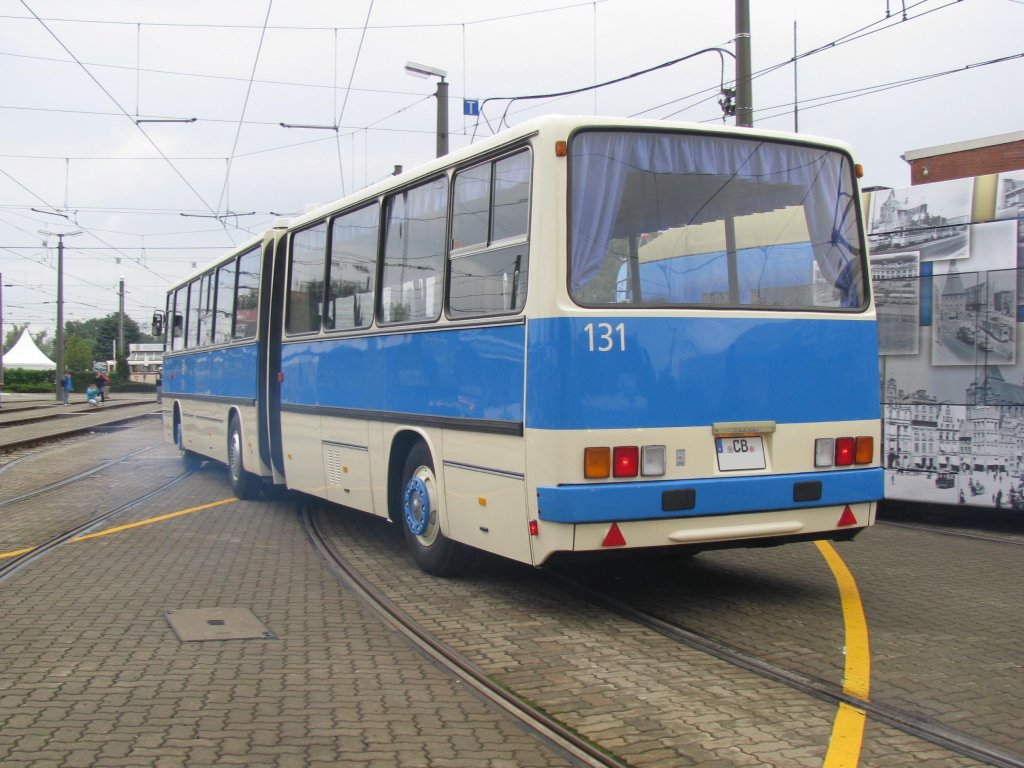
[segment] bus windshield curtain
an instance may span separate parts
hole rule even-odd
[[[840,292],[842,306],[855,307],[862,303],[858,240],[856,216],[848,170],[841,155],[825,149],[767,141],[706,135],[599,131],[579,133],[573,140],[571,155],[571,285],[574,292],[597,276],[612,238],[722,220],[802,204],[818,267],[824,278]],[[627,199],[639,191],[646,193],[640,201]]]

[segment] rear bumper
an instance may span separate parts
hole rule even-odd
[[[728,477],[683,481],[679,480],[538,487],[539,516],[542,521],[572,524],[673,519],[781,510],[797,510],[873,502],[882,498],[884,490],[884,469],[876,468],[837,470],[787,475]]]

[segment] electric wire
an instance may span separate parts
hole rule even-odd
[[[274,0],[268,0],[267,10],[253,62],[247,87],[230,155],[227,159],[227,164],[224,182],[218,202],[215,213],[221,211],[221,204],[225,202],[228,191],[230,180],[231,167],[234,160],[242,130],[243,123],[253,86],[253,82],[259,61]],[[222,225],[227,229],[227,221],[221,221]]]

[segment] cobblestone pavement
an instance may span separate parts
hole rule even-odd
[[[553,766],[569,764],[565,757],[526,733],[423,656],[336,582],[305,539],[289,496],[250,502],[236,501],[99,538],[67,544],[0,582],[0,766],[468,766]],[[506,686],[636,767],[823,766],[836,713],[835,707],[727,664],[568,596],[540,579],[536,571],[487,556],[462,580],[439,580],[420,573],[404,554],[400,532],[379,519],[323,505],[327,527],[339,548],[429,630]],[[841,666],[842,624],[831,578],[809,544],[778,559],[716,552],[660,571],[655,593],[668,596],[705,626],[720,626],[832,676]],[[151,441],[153,448],[100,482],[78,484],[78,508],[108,508],[130,488],[176,472],[180,463],[155,422],[24,460],[3,474],[4,490],[72,475],[93,459]],[[217,607],[247,607],[274,635],[269,639],[182,642],[171,629],[163,611]],[[860,766],[972,766],[976,763],[869,720]],[[110,524],[120,525],[231,498],[224,468],[208,465],[190,478]],[[679,581],[692,578],[691,595],[717,582],[695,577],[708,567],[721,578],[706,602],[684,598]],[[12,514],[41,516],[43,507],[2,509],[4,525]],[[803,634],[826,639],[819,658],[814,644],[791,642]],[[885,585],[880,572],[865,592]]]
[[[541,581],[534,570],[484,556],[474,572],[461,580],[424,580],[403,552],[401,536],[383,521],[331,507],[324,513],[344,554],[433,633],[470,658],[504,684],[635,766],[823,766],[837,708],[670,640],[608,612],[580,602]],[[883,725],[868,722],[860,766],[973,766],[977,763]],[[770,624],[749,615],[746,632],[772,642]],[[832,612],[818,617],[817,622],[842,621]]]
[[[92,540],[67,544],[0,581],[0,763],[4,768],[98,766],[491,766],[500,767],[569,765],[562,755],[532,737],[416,651],[336,582],[306,541],[290,505],[270,502],[232,503]],[[180,642],[162,612],[200,607],[245,607],[269,628],[274,639]],[[230,497],[224,471],[211,467],[117,522],[122,524]],[[168,446],[160,449],[168,462],[178,461]],[[94,494],[103,489],[87,484],[80,492]],[[62,457],[47,453],[50,468]]]

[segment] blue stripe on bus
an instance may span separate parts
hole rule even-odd
[[[245,345],[193,351],[183,354],[170,354],[163,359],[162,392],[167,395],[192,395],[255,399],[257,386],[257,348],[255,342]]]
[[[282,350],[282,405],[334,407],[392,414],[405,413],[425,416],[488,420],[521,424],[523,420],[523,399],[525,356],[525,328],[524,324],[469,329],[439,329],[422,332],[348,338],[332,338],[286,343]]]
[[[884,470],[880,468],[865,469],[769,476],[724,477],[709,479],[594,484],[538,488],[539,516],[542,521],[576,524],[706,516],[736,513],[832,506],[874,501],[883,497]],[[664,492],[693,490],[695,503],[693,509],[662,511],[662,501]],[[817,501],[794,502],[794,485],[805,482],[822,483],[822,496]]]
[[[782,424],[880,419],[876,322],[862,319],[698,318],[651,318],[618,316],[539,319],[529,323],[527,405],[526,428],[560,430],[704,426],[723,421],[774,421]]]

